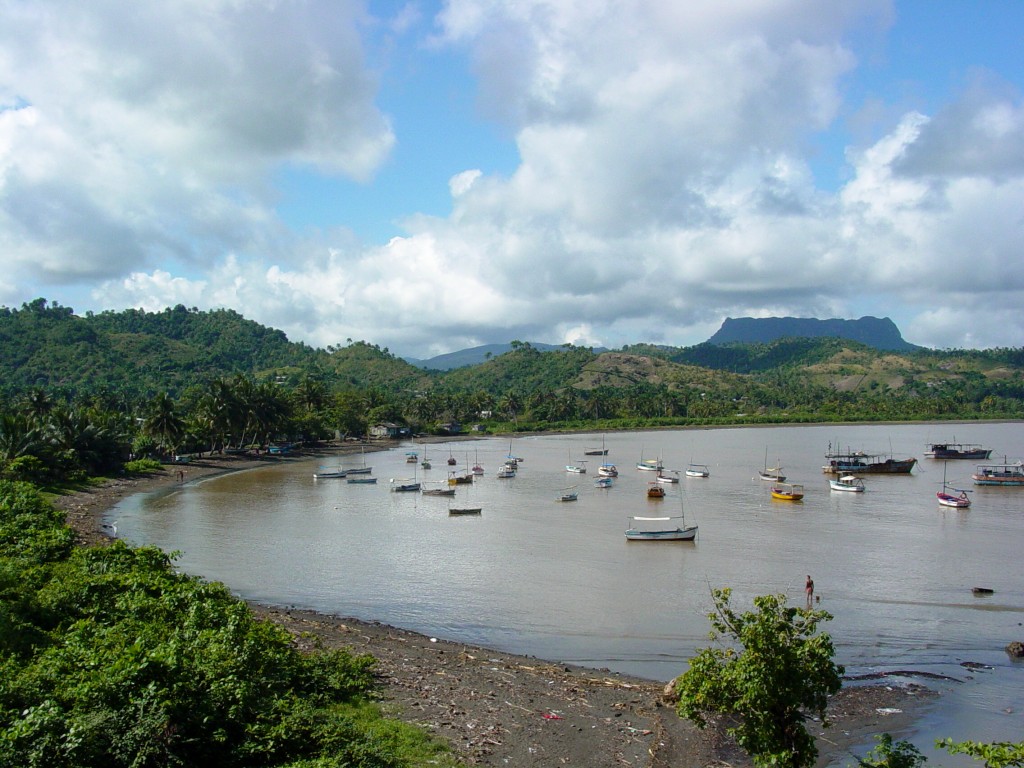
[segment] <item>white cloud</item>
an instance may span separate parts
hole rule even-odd
[[[1019,249],[1024,193],[1024,110],[1019,93],[992,76],[976,77],[933,116],[910,111],[869,144],[848,149],[849,180],[837,193],[817,188],[809,157],[816,137],[862,105],[843,105],[844,85],[860,65],[848,41],[868,25],[877,35],[892,18],[889,3],[733,2],[530,0],[448,0],[428,42],[468,52],[479,81],[481,109],[513,135],[521,163],[507,175],[485,172],[487,157],[444,172],[453,209],[444,217],[406,211],[404,237],[362,246],[331,221],[315,236],[290,233],[273,212],[275,173],[300,164],[358,179],[371,179],[397,138],[374,102],[375,79],[367,69],[358,33],[368,25],[361,3],[320,0],[195,2],[149,4],[124,23],[117,3],[14,5],[0,39],[0,141],[0,244],[7,268],[0,297],[15,295],[20,285],[92,284],[101,307],[174,305],[226,306],[316,345],[357,337],[419,355],[510,338],[614,346],[637,341],[683,344],[704,340],[726,316],[782,314],[824,316],[892,315],[910,341],[941,346],[1008,344],[1021,337]],[[424,25],[417,4],[406,4],[384,25],[411,46]]]

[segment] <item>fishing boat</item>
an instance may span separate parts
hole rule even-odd
[[[656,482],[664,484],[671,484],[678,483],[680,480],[678,470],[661,470],[656,478]]]
[[[505,462],[497,472],[495,477],[502,479],[514,478],[517,473],[517,467],[515,463],[509,462]]]
[[[789,501],[799,501],[803,499],[804,495],[804,488],[802,484],[776,483],[771,488],[771,497],[774,499]]]
[[[602,434],[602,446],[599,448],[588,448],[584,450],[584,455],[599,456],[607,455],[608,451],[604,443],[604,437]]]
[[[574,487],[563,490],[556,496],[556,500],[560,502],[568,502],[577,501],[578,497],[578,494]]]
[[[602,463],[597,470],[597,474],[602,477],[613,478],[618,476],[618,471],[616,466],[611,463]]]
[[[462,516],[479,515],[483,512],[481,507],[473,507],[469,508],[449,508],[448,513],[451,516]]]
[[[926,447],[925,456],[932,459],[951,460],[988,460],[993,450],[983,447],[979,444],[949,442],[947,443],[929,443]]]
[[[477,476],[483,476],[485,471],[483,467],[479,462],[477,453],[475,453],[475,458],[474,465],[472,468],[472,473]]]
[[[688,477],[701,478],[708,478],[710,474],[709,469],[707,465],[690,463],[686,469],[684,474]]]
[[[424,448],[422,461],[420,463],[421,468],[425,470],[431,469],[432,465],[428,458],[426,446]]]
[[[829,485],[832,490],[846,492],[865,492],[865,486],[862,479],[853,475],[843,475],[835,479],[829,479]]]
[[[972,475],[972,479],[975,485],[1005,487],[1024,486],[1024,464],[1019,461],[1012,463],[978,465]]]
[[[614,481],[612,477],[598,477],[595,481],[595,487],[602,488],[611,488]]]
[[[347,470],[345,470],[340,467],[331,467],[321,466],[313,474],[313,479],[345,478],[347,475]]]
[[[833,451],[830,447],[825,456],[828,463],[822,467],[823,473],[840,475],[847,474],[910,474],[917,461],[917,458],[898,459],[890,458],[884,458],[882,454],[869,454],[863,451]]]
[[[649,484],[647,490],[647,498],[664,498],[665,494],[665,490],[656,481]]]
[[[406,463],[411,463],[415,464],[418,460],[418,453],[415,451],[409,451],[405,453],[406,459]]]
[[[451,486],[467,484],[472,484],[475,476],[470,472],[459,475],[457,472],[449,472],[448,484]]]
[[[455,466],[457,463],[457,461],[453,455],[451,449],[450,450],[450,455],[448,461],[447,459],[447,464],[450,466]]]

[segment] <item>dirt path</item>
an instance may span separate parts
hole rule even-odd
[[[529,767],[574,765],[602,768],[645,766],[651,768],[701,768],[705,766],[750,766],[750,761],[725,737],[722,725],[700,731],[676,715],[672,704],[664,699],[664,683],[623,676],[603,670],[580,668],[429,637],[378,623],[253,604],[253,611],[289,629],[300,648],[343,647],[377,657],[383,706],[396,717],[420,724],[452,745],[453,750],[469,765]],[[816,726],[824,765],[877,733],[904,731],[931,693],[921,686],[883,685],[848,687],[835,697],[829,711],[834,725],[825,732]],[[110,540],[102,525],[103,514],[127,496],[213,475],[277,462],[309,459],[310,453],[286,457],[202,457],[145,478],[112,480],[100,487],[58,498],[54,503],[64,511],[81,544],[101,544]],[[327,449],[332,454],[358,452],[358,445]]]

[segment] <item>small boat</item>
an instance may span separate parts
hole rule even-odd
[[[678,470],[663,470],[657,475],[656,482],[664,484],[671,484],[678,483],[680,479],[678,474]]]
[[[829,479],[829,484],[831,489],[836,491],[857,492],[865,492],[865,487],[862,479],[853,475],[843,475],[836,479]]]
[[[702,478],[707,478],[710,474],[708,466],[703,464],[695,464],[691,463],[685,471],[685,475],[689,477]]]
[[[584,450],[584,455],[599,456],[608,455],[608,450],[604,444],[604,437],[602,434],[602,446],[599,448],[588,448]]]
[[[421,488],[421,482],[414,480],[397,480],[393,478],[390,481],[391,485],[389,489],[393,492],[410,492],[419,491]]]
[[[456,491],[455,487],[443,487],[439,488],[421,488],[422,495],[427,496],[452,497],[455,495]]]
[[[455,485],[472,484],[475,476],[471,473],[468,473],[460,475],[455,472],[449,472],[448,484],[453,486]]]
[[[581,461],[577,464],[570,463],[565,466],[566,471],[570,473],[581,474],[586,474],[587,471],[584,465],[586,461]]]
[[[781,483],[775,483],[771,489],[771,496],[775,499],[789,501],[799,501],[803,499],[804,495],[804,490],[803,485],[799,484]]]
[[[619,474],[616,465],[609,463],[602,463],[597,471],[597,474],[602,477],[614,478]]]
[[[626,539],[632,541],[692,541],[696,538],[697,526],[686,527],[682,517],[630,517],[629,526],[625,532]],[[651,528],[646,526],[638,527],[637,522],[647,523],[656,522],[661,525]]]
[[[847,474],[910,474],[917,461],[916,458],[901,459],[883,458],[883,454],[869,454],[863,451],[832,451],[831,444],[825,455],[828,463],[822,467],[823,473],[840,475]]]
[[[777,458],[776,467],[768,467],[767,462],[767,448],[766,446],[764,468],[758,471],[759,478],[764,481],[779,483],[785,482],[786,477],[782,472],[782,468]]]
[[[637,469],[643,471],[652,471],[659,472],[664,468],[661,459],[641,459],[636,466]]]
[[[496,473],[496,477],[501,479],[514,478],[517,473],[516,465],[510,462],[506,462]]]
[[[356,468],[350,468],[346,471],[348,475],[361,474],[368,474],[372,472],[372,467],[367,467],[365,464],[365,454],[362,445],[360,448],[361,466]]]
[[[956,508],[968,508],[972,504],[968,496],[969,490],[960,489],[945,485],[942,491],[936,493],[939,505]]]
[[[332,467],[320,467],[313,474],[313,479],[344,478],[347,476],[347,470],[345,470],[340,467],[330,468]]]
[[[1003,487],[1009,487],[1024,486],[1024,464],[1019,461],[1013,464],[1006,463],[998,464],[978,465],[972,475],[972,479],[975,485]]]
[[[451,516],[456,516],[479,515],[483,512],[481,507],[472,507],[470,508],[449,508],[448,513]]]
[[[574,487],[572,488],[568,488],[562,491],[556,498],[557,501],[562,502],[568,502],[577,501],[578,498],[578,494]]]
[[[376,484],[378,478],[367,475],[354,476],[356,477],[351,476],[347,477],[347,484]]]
[[[484,475],[485,470],[479,462],[477,453],[475,455],[475,462],[472,468],[472,473],[477,476],[481,476]]]
[[[960,460],[964,459],[979,460],[988,460],[993,450],[984,448],[979,444],[973,444],[950,442],[948,443],[928,443],[924,455],[929,458],[945,460]]]
[[[665,498],[665,490],[656,481],[648,484],[647,493],[647,498]]]
[[[595,487],[602,488],[611,488],[613,484],[613,477],[598,477],[595,481]]]
[[[410,451],[405,453],[406,459],[406,463],[417,463],[418,459],[418,453],[415,451]]]
[[[946,465],[944,462],[943,467],[943,475],[942,490],[936,493],[937,500],[940,505],[955,508],[967,508],[971,506],[971,501],[967,495],[969,491],[949,486],[946,479]]]

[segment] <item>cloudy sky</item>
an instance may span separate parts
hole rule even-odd
[[[942,348],[1024,346],[1024,2],[990,0],[392,0],[0,0],[0,304],[13,308],[40,296],[84,312],[126,308],[227,307],[317,347],[362,339],[417,358],[509,339],[615,347],[639,341],[684,346],[704,341],[730,316],[891,317],[913,343]]]

